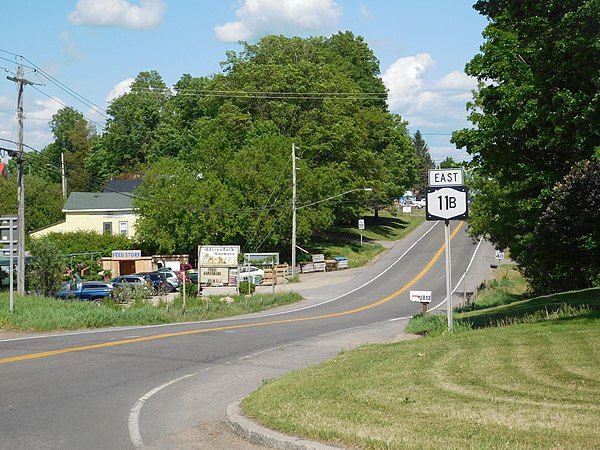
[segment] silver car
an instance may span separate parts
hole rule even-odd
[[[156,271],[165,275],[167,284],[166,288],[167,292],[176,291],[180,286],[180,280],[175,272],[167,268],[161,268]]]

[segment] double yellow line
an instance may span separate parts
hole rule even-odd
[[[72,347],[0,359],[0,364],[41,358],[74,352],[104,348],[172,337],[219,331],[240,329],[254,327],[323,319],[352,314],[373,308],[389,301],[396,297],[408,289],[424,276],[425,273],[430,270],[434,263],[439,259],[445,248],[445,244],[438,249],[436,253],[422,271],[418,274],[409,282],[401,288],[382,299],[370,304],[350,310],[322,315],[289,319],[284,319],[246,324],[231,325],[201,329],[176,332],[140,337],[76,347]],[[465,222],[461,221],[451,235],[451,240]]]

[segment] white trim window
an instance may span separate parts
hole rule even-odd
[[[128,236],[128,222],[126,221],[120,221],[119,224],[119,234],[124,236]]]

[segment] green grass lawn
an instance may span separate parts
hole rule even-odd
[[[236,300],[231,305],[219,301],[220,296],[211,296],[209,301],[196,297],[187,297],[186,302],[186,313],[182,316],[182,297],[178,296],[171,305],[163,304],[155,306],[139,301],[127,307],[110,300],[105,301],[99,306],[95,302],[75,301],[67,301],[38,296],[15,297],[14,313],[9,312],[9,293],[0,293],[0,330],[9,331],[33,331],[38,332],[119,326],[148,325],[217,319],[261,311],[301,300],[301,296],[296,293],[258,294],[248,297],[241,295],[231,296]]]
[[[455,315],[454,333],[441,332],[439,325],[445,323],[445,317],[429,315],[428,319],[439,324],[436,331],[421,339],[386,345],[368,345],[342,354],[330,361],[268,381],[242,403],[245,413],[271,428],[320,441],[343,444],[351,448],[384,449],[516,449],[574,448],[581,449],[598,449],[600,443],[600,288],[527,300],[517,293],[510,301]]]

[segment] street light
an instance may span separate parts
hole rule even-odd
[[[350,193],[360,191],[371,192],[373,188],[355,188],[330,197],[313,202],[308,204],[297,206],[295,194],[293,200],[293,213],[292,236],[292,253],[291,257],[292,261],[292,276],[296,275],[295,274],[296,258],[296,223],[297,217],[296,212],[297,210],[318,204],[323,203]]]

